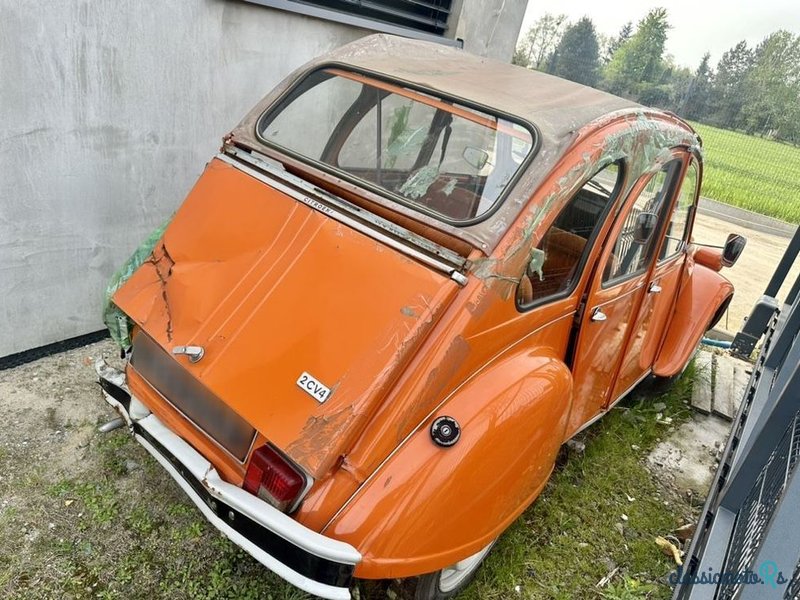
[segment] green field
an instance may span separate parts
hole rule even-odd
[[[701,195],[723,202],[793,223],[800,223],[800,148],[790,145],[696,123],[691,123],[702,137],[705,154],[705,169]]]

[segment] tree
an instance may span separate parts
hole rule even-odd
[[[785,30],[780,30],[771,34],[760,43],[754,53],[753,67],[746,74],[746,101],[742,108],[742,116],[747,132],[794,141],[800,140],[800,63],[800,36],[796,36]]]
[[[745,99],[748,75],[754,64],[754,52],[747,47],[746,41],[741,41],[732,48],[724,53],[717,65],[716,72],[711,92],[712,114],[710,121],[714,124],[730,128],[739,128],[743,126],[741,114]]]
[[[689,95],[695,79],[695,73],[688,68],[670,64],[668,60],[669,65],[661,80],[668,79],[669,97],[669,102],[662,107],[685,117],[684,106]]]
[[[651,88],[654,84],[658,84],[665,67],[663,57],[669,27],[666,8],[654,8],[638,24],[636,33],[615,52],[604,73],[607,88],[614,93],[634,97],[638,97],[642,89]]]
[[[512,63],[544,71],[548,59],[560,41],[567,19],[566,14],[554,15],[547,13],[537,20],[519,40]]]
[[[699,66],[685,93],[681,107],[678,112],[683,116],[690,119],[701,120],[711,113],[712,83],[713,74],[709,65],[710,59],[710,53],[705,53]]]
[[[553,56],[551,72],[556,75],[580,83],[591,86],[596,86],[599,78],[599,45],[594,25],[589,17],[584,17],[576,23],[567,28],[555,50]]]
[[[523,66],[521,67],[529,68],[530,66],[527,49],[523,47],[522,43],[520,41],[515,49],[511,62],[514,65]]]
[[[611,61],[614,55],[630,38],[633,32],[633,24],[629,21],[623,25],[618,35],[618,36],[610,38],[605,46],[603,57],[603,62],[606,64]]]

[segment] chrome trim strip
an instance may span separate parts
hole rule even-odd
[[[261,181],[324,214],[395,249],[411,256],[427,265],[447,274],[461,285],[465,277],[461,272],[466,264],[466,259],[452,251],[349,202],[299,178],[274,165],[272,161],[234,147],[227,147],[226,152],[218,154],[216,158]],[[307,196],[288,186],[294,186],[315,197]],[[417,248],[411,247],[394,238],[399,238]],[[361,220],[372,226],[368,228]]]

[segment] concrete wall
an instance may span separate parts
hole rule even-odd
[[[453,5],[452,16],[448,23],[448,37],[464,40],[464,49],[472,53],[510,62],[514,52],[528,0],[456,0]]]
[[[34,7],[19,0],[0,0],[0,195],[0,357],[101,329],[101,302],[107,279],[147,234],[174,211],[220,143],[220,139],[271,87],[298,65],[323,52],[371,32],[340,24],[230,0],[161,0],[155,3],[132,0],[70,0]],[[510,59],[525,6],[520,11],[499,13],[502,20],[513,19],[514,25],[455,27],[470,49],[494,51],[499,34],[509,37],[503,58]],[[480,2],[475,1],[484,25],[492,20]],[[467,4],[459,20],[469,13]]]

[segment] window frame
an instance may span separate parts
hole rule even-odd
[[[459,228],[468,227],[485,221],[491,217],[501,208],[520,180],[525,174],[541,148],[541,134],[535,124],[521,117],[462,98],[404,80],[391,78],[376,72],[335,61],[322,63],[303,73],[261,113],[254,125],[254,137],[262,144],[278,153],[292,158],[304,164],[339,178],[351,184],[371,192],[383,198],[441,222]],[[522,161],[502,192],[490,207],[478,216],[471,219],[461,220],[452,219],[408,200],[380,186],[359,178],[331,165],[301,154],[269,141],[261,135],[264,124],[270,121],[295,99],[295,95],[306,79],[318,72],[327,70],[339,70],[369,78],[382,83],[403,88],[429,96],[435,101],[454,103],[473,110],[485,113],[498,121],[502,119],[525,129],[531,137],[531,149],[527,157]]]
[[[623,205],[615,220],[620,218],[623,213],[626,219],[649,181],[659,173],[663,171],[663,167],[673,164],[672,173],[667,175],[673,177],[666,195],[668,200],[661,209],[658,226],[652,235],[658,239],[653,247],[653,252],[644,268],[622,276],[605,280],[605,271],[606,265],[613,255],[613,249],[623,229],[617,231],[617,237],[613,239],[609,238],[608,242],[613,244],[604,264],[598,274],[600,278],[600,289],[607,290],[647,273],[660,251],[663,234],[666,224],[666,214],[672,206],[672,202],[675,198],[677,187],[682,180],[681,176],[684,171],[684,161],[682,157],[678,157],[674,156],[657,171],[643,174],[630,188],[634,189],[643,180],[647,179],[636,198],[631,201],[630,196],[626,199],[626,204],[630,203],[629,207]]]
[[[689,246],[689,238],[698,204],[701,184],[701,179],[702,171],[700,162],[694,153],[689,153],[687,164],[683,170],[679,185],[674,200],[675,206],[670,215],[670,223],[671,221],[671,215],[678,206],[679,198],[688,174],[694,168],[697,176],[694,193],[691,204],[688,209],[685,226],[680,243],[677,250],[671,254],[657,259],[657,265],[662,265],[675,259],[686,252]],[[661,242],[658,252],[659,256],[667,241],[666,232],[667,221],[665,221],[665,230],[661,237]]]
[[[614,207],[619,201],[625,189],[629,170],[627,157],[623,157],[616,160],[603,163],[587,178],[576,187],[575,191],[563,205],[549,225],[546,232],[552,227],[561,214],[587,184],[602,171],[611,165],[616,164],[619,171],[615,185],[611,192],[608,203],[601,213],[597,224],[587,241],[584,251],[576,266],[576,271],[578,275],[567,289],[536,299],[526,304],[521,304],[518,300],[518,293],[514,293],[514,302],[518,312],[525,313],[542,306],[565,299],[573,295],[585,274],[587,263],[600,235],[604,225],[611,217]],[[524,277],[530,261],[526,261],[519,280]]]

